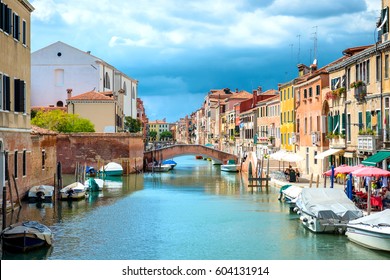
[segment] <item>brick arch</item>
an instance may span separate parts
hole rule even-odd
[[[208,147],[201,145],[192,145],[181,144],[177,145],[174,145],[158,149],[152,151],[144,152],[144,158],[146,162],[151,162],[154,156],[157,160],[163,160],[171,158],[178,156],[189,155],[201,155],[204,157],[208,157],[218,162],[225,163],[230,159],[238,160],[238,157],[235,155],[217,150],[213,148]]]

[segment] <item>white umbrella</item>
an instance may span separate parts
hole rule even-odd
[[[281,161],[284,154],[285,155],[287,152],[284,150],[280,150],[270,155],[270,158],[276,160]]]
[[[281,160],[283,161],[290,162],[299,162],[304,160],[304,158],[300,155],[295,153],[289,152],[288,152],[283,155],[282,156]]]

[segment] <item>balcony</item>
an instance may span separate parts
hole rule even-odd
[[[344,148],[346,147],[346,143],[345,138],[338,136],[339,137],[335,137],[331,139],[330,138],[329,146],[330,148],[339,149]]]
[[[357,150],[360,152],[365,152],[376,153],[376,151],[382,148],[383,141],[382,137],[374,135],[358,135],[357,139],[358,141],[358,145]]]

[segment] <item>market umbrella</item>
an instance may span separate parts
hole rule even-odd
[[[390,176],[390,172],[386,170],[372,166],[364,166],[366,167],[362,167],[351,172],[353,176],[362,177],[377,177],[375,178],[386,176]]]
[[[353,176],[362,177],[377,177],[375,178],[386,176],[390,176],[390,172],[386,170],[379,168],[371,166],[367,166],[356,170],[351,173]],[[368,186],[367,209],[368,214],[370,214],[371,208],[371,188],[372,187]]]
[[[281,161],[284,154],[285,155],[287,152],[284,150],[280,150],[274,153],[270,154],[270,158],[276,160]]]
[[[294,153],[290,152],[286,152],[288,153],[283,154],[281,158],[282,161],[291,162],[299,162],[304,160],[304,159],[301,155]]]
[[[361,164],[354,166],[350,166],[343,164],[345,165],[341,165],[335,168],[334,169],[335,175],[342,174],[348,174],[352,172],[365,166]],[[332,169],[331,171],[331,169],[322,174],[327,176],[331,176]]]

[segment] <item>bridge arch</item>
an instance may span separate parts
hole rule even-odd
[[[151,151],[144,152],[144,157],[145,161],[150,162],[152,161],[153,157],[159,160],[163,160],[171,158],[178,156],[189,155],[201,155],[204,157],[208,157],[218,162],[222,163],[226,163],[230,159],[234,159],[237,163],[238,158],[236,155],[217,150],[213,148],[207,147],[203,145],[183,144],[179,144],[165,147]]]

